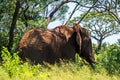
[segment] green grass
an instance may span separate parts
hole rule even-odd
[[[30,65],[26,63],[27,64],[19,65],[18,70],[17,69],[15,70],[14,71],[12,75],[10,77],[10,73],[7,71],[2,67],[0,67],[0,80],[120,80],[120,77],[117,75],[111,75],[106,72],[106,70],[102,69],[99,71],[95,71],[91,69],[87,66],[83,66],[78,68],[73,66],[75,66],[76,65],[72,63],[70,64],[65,63],[60,65],[62,66],[54,65],[48,65],[48,67],[38,66],[34,67],[36,66],[30,66]]]
[[[77,57],[77,59],[75,63],[71,62],[72,61],[64,62],[66,61],[61,61],[61,63],[57,64],[59,63],[52,65],[48,64],[42,65],[32,65],[29,63],[28,62],[24,63],[21,61],[17,55],[17,53],[14,53],[13,58],[10,54],[6,48],[5,47],[2,51],[2,57],[3,61],[1,62],[0,69],[0,80],[120,80],[120,76],[119,72],[112,74],[108,73],[107,69],[102,66],[99,64],[95,66],[95,70],[91,69],[90,66],[84,64],[82,60],[81,62],[81,59]]]

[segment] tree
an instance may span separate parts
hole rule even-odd
[[[69,2],[68,0],[61,0],[63,1],[55,0],[50,0],[46,1],[44,0],[38,1],[40,0],[34,1],[29,1],[25,0],[24,2],[23,0],[23,3],[21,11],[21,16],[20,16],[22,19],[25,25],[26,26],[30,26],[29,23],[29,21],[33,20],[37,22],[38,22],[39,26],[46,26],[46,28],[48,24],[52,21],[58,19],[64,19],[65,15],[64,15],[67,11],[69,7],[65,4]],[[40,24],[39,23],[40,20],[45,20],[43,21],[44,23],[45,24]]]
[[[6,1],[1,0],[0,3],[0,40],[1,38],[0,43],[0,51],[2,46],[7,46],[9,37],[8,33],[9,35],[9,30],[10,24],[12,21],[12,15],[14,14],[12,14],[14,11],[15,4],[15,0],[12,1],[12,2],[9,0],[4,0]]]
[[[120,10],[120,5],[119,7],[120,3],[120,0],[92,0],[88,1],[85,3],[89,2],[93,2],[92,6],[89,6],[90,5],[92,4],[89,4],[88,6],[82,5],[80,5],[86,8],[89,8],[87,12],[88,13],[85,13],[83,17],[80,19],[78,23],[80,23],[85,17],[92,9],[97,11],[100,12],[107,12],[114,20],[118,22],[119,25],[120,23],[120,17],[118,13]]]
[[[20,7],[20,1],[22,0],[17,0],[14,14],[13,13],[13,17],[10,29],[9,34],[9,38],[8,49],[10,52],[13,44],[14,35],[14,31],[16,24],[19,11]]]
[[[108,37],[114,34],[117,34],[119,31],[119,27],[117,26],[119,26],[117,22],[109,15],[107,14],[109,13],[100,13],[96,11],[93,11],[89,13],[88,14],[84,20],[82,22],[84,26],[88,28],[91,34],[91,37],[95,39],[98,43],[98,50],[100,50],[102,45],[103,40]]]
[[[10,51],[13,45],[14,42],[15,44],[17,43],[13,41],[16,41],[18,42],[19,41],[15,39],[19,39],[19,36],[23,34],[20,33],[23,33],[30,28],[35,26],[39,26],[38,25],[43,27],[46,28],[45,26],[47,26],[46,23],[48,23],[53,20],[58,19],[64,19],[64,15],[68,8],[67,5],[64,4],[68,2],[68,0],[58,1],[51,0],[47,1],[43,0],[41,1],[37,0],[39,1],[33,1],[23,0],[25,1],[19,0],[15,0],[11,1],[8,0],[4,1],[0,1],[1,2],[0,5],[0,12],[1,10],[0,19],[1,20],[0,27],[0,34],[2,34],[0,37],[0,38],[5,39],[2,37],[5,37],[3,33],[4,31],[6,36],[6,43],[4,44],[5,41],[3,40],[0,41],[0,43],[2,43],[2,44],[1,46],[0,44],[0,49],[3,45],[6,46],[7,46]],[[48,19],[49,17],[49,21]]]
[[[120,10],[120,5],[119,7],[120,3],[120,0],[102,0],[98,1],[99,2],[95,5],[94,9],[98,11],[99,12],[105,12],[109,13],[110,16],[114,18],[114,20],[116,20],[120,25],[120,17],[118,13]]]
[[[78,17],[79,17],[82,11],[83,13],[86,12],[88,12],[83,15],[81,15],[82,17],[77,20],[78,23],[85,19],[89,12],[90,12],[93,10],[95,10],[99,12],[105,12],[109,13],[109,15],[113,17],[113,19],[117,21],[119,24],[119,17],[118,13],[119,11],[119,7],[118,5],[120,4],[119,0],[20,0],[21,1],[19,2],[21,3],[17,13],[13,13],[17,11],[15,11],[16,3],[18,0],[14,0],[10,1],[11,0],[4,0],[6,1],[1,0],[0,3],[0,38],[2,39],[0,42],[0,47],[4,45],[4,46],[8,46],[9,49],[13,44],[13,46],[17,45],[18,42],[23,33],[27,30],[35,26],[39,26],[42,27],[47,28],[48,24],[53,21],[58,20],[62,21],[66,24],[72,23],[69,21],[72,19],[75,12],[79,11]],[[74,10],[67,14],[70,15],[69,18],[66,18],[66,14],[68,11],[69,7],[68,4],[71,3],[75,5]],[[14,17],[13,19],[14,14],[18,16],[16,18]],[[108,2],[110,4],[106,5],[104,5]],[[75,20],[74,22],[76,22]],[[4,33],[6,34],[3,34]]]

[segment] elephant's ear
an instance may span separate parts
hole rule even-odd
[[[82,41],[81,34],[80,33],[82,28],[79,24],[75,23],[73,24],[74,28],[73,26],[75,33],[76,31],[76,41],[79,46],[79,50],[80,48],[79,53],[81,50]]]

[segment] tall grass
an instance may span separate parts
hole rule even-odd
[[[91,69],[89,66],[84,64],[78,56],[75,57],[77,58],[75,63],[74,63],[70,61],[61,61],[61,63],[57,63],[53,65],[47,64],[47,63],[44,65],[32,65],[28,62],[23,63],[19,58],[17,55],[17,53],[14,53],[14,54],[12,57],[6,48],[5,47],[2,51],[2,58],[3,60],[0,66],[0,80],[120,80],[119,74],[109,74],[103,66],[97,65],[95,70]]]

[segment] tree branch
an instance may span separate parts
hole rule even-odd
[[[79,4],[77,4],[73,10],[67,21],[66,21],[65,25],[67,25],[67,23],[68,23],[75,12],[77,7],[78,7]]]
[[[116,16],[118,15],[116,15],[112,12],[109,11],[109,13],[120,25],[120,19]]]
[[[91,37],[98,41],[100,40],[96,37],[91,35]]]
[[[81,22],[90,11],[98,1],[99,0],[96,0],[93,4],[89,9],[85,15],[79,20],[81,21],[78,21],[78,24]]]
[[[63,4],[70,2],[67,0],[63,0],[62,2],[58,4],[55,8],[50,14],[47,19],[47,25],[48,25],[50,21],[53,16],[58,10],[62,5],[65,5]]]
[[[115,9],[115,12],[109,11],[112,9],[110,8],[109,7],[111,4],[108,0],[107,3],[108,4],[110,5],[108,6],[108,5],[107,6],[105,2],[103,2],[104,4],[99,4],[94,7],[101,8],[102,8],[106,11],[104,12],[108,11],[109,15],[113,17],[118,23],[119,24],[120,24],[120,20],[118,16],[117,6],[118,2],[117,0],[115,1],[117,2],[113,1],[111,2],[113,2],[115,6],[112,7]],[[104,0],[104,1],[105,1],[106,0]]]

